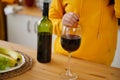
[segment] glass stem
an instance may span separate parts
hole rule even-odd
[[[68,59],[68,65],[66,73],[66,75],[71,76],[72,76],[72,73],[70,67],[71,56],[71,52],[69,52]]]

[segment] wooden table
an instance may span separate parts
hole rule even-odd
[[[27,47],[20,45],[4,41],[1,41],[0,39],[0,47],[8,48],[13,50],[17,50],[29,55],[30,56],[33,58],[34,62],[34,64],[31,70],[28,71],[23,74],[13,78],[7,79],[10,80],[60,80],[60,73],[64,71],[65,71],[66,64],[68,59],[68,57],[58,54],[54,54],[52,55],[52,59],[50,63],[45,64],[39,63],[36,59],[36,49],[27,48]],[[120,80],[120,69],[118,68],[114,68],[99,64],[86,61],[78,59],[72,58],[71,65],[71,67],[72,71],[73,71],[79,74],[79,80]]]

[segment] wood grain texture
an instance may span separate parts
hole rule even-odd
[[[32,57],[34,61],[34,65],[33,65],[32,69],[21,75],[13,78],[7,79],[10,80],[60,80],[60,73],[66,70],[66,65],[68,58],[69,57],[58,54],[52,54],[52,59],[50,63],[43,64],[38,62],[36,59],[36,53],[37,55],[36,49],[28,48],[24,46],[8,42],[2,41],[1,39],[0,43],[0,47],[8,48],[13,50],[17,50],[23,52],[25,54],[27,54]],[[115,68],[99,64],[90,62],[88,61],[86,61],[78,59],[72,58],[71,65],[71,67],[72,71],[73,71],[79,74],[79,79],[77,80],[120,80],[120,70],[119,68]]]

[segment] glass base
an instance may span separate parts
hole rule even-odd
[[[65,73],[61,73],[61,79],[64,80],[78,80],[78,75],[75,73],[73,73],[69,75]]]

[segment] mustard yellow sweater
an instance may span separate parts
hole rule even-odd
[[[82,35],[82,40],[80,48],[76,51],[72,53],[72,55],[73,57],[82,59],[107,65],[109,65],[111,64],[115,54],[117,38],[118,25],[117,24],[117,17],[120,17],[120,0],[115,0],[115,3],[116,4],[108,6],[109,0],[52,0],[49,13],[49,16],[52,21],[53,25],[53,31],[57,36],[57,37],[54,44],[54,52],[57,53],[64,54],[68,54],[62,47],[60,43],[60,37],[62,24],[61,23],[62,18],[65,13],[70,12],[74,12],[80,15],[79,23],[80,23],[82,30],[80,34]]]
[[[16,1],[18,0],[0,0],[3,2],[10,4],[12,4]]]

